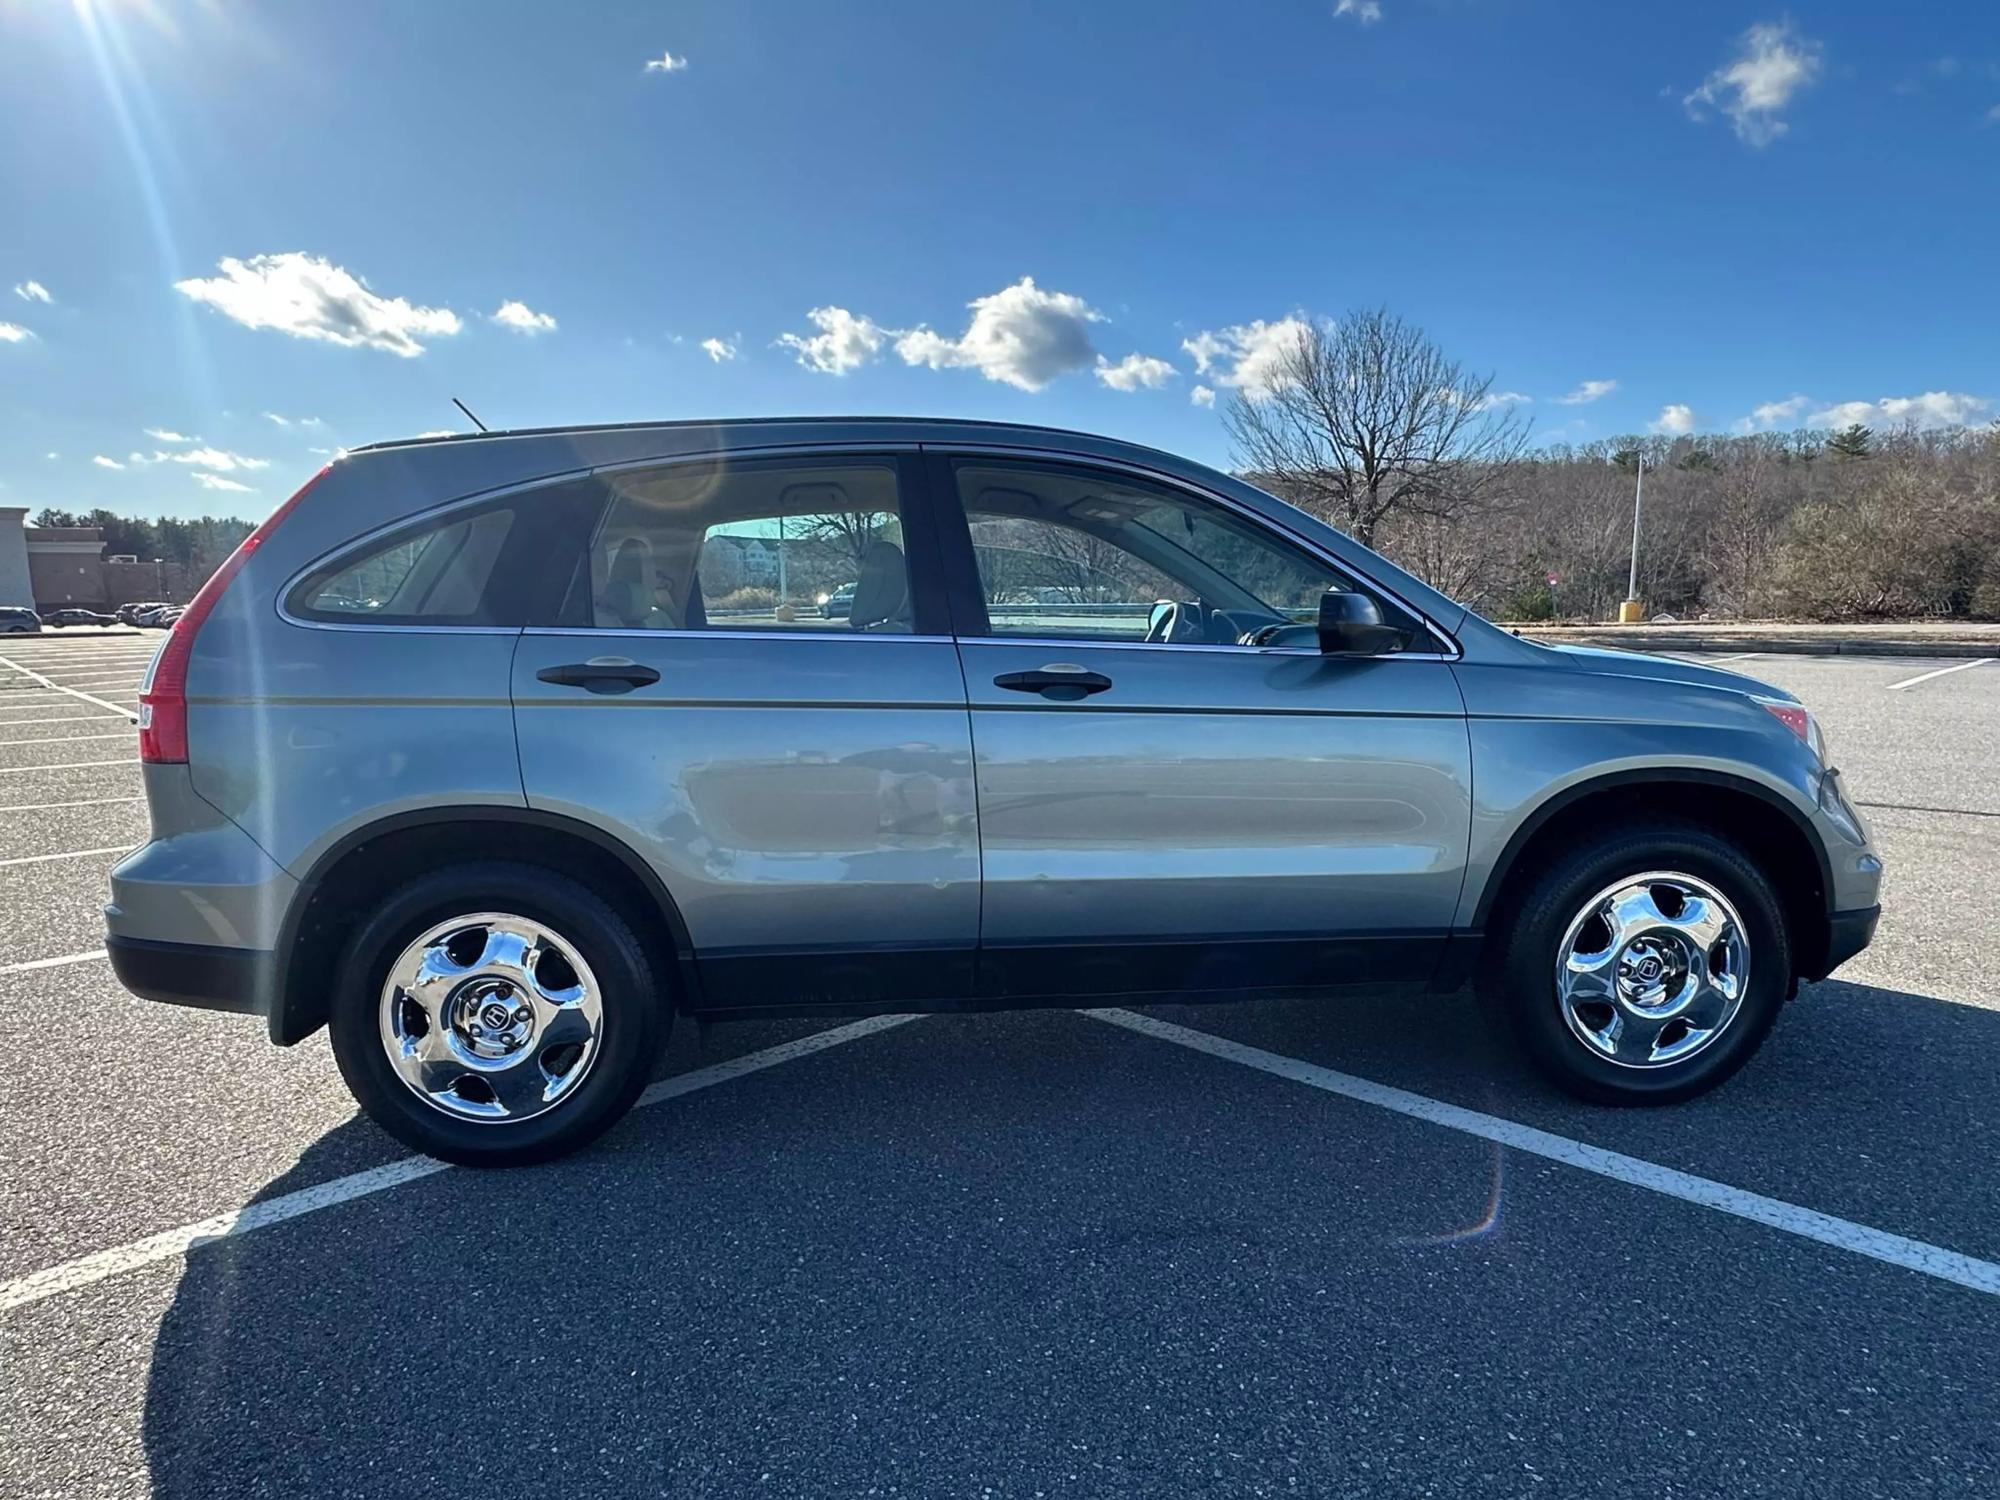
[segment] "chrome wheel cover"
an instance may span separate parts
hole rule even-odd
[[[1625,1068],[1658,1068],[1682,1062],[1713,1044],[1739,1015],[1749,982],[1750,946],[1740,918],[1728,900],[1709,883],[1679,872],[1651,872],[1625,878],[1594,895],[1571,920],[1557,955],[1555,980],[1558,1002],[1569,1030],[1593,1055]]]
[[[513,914],[486,912],[453,917],[417,936],[391,965],[380,996],[380,1038],[396,1076],[423,1102],[455,1118],[487,1123],[515,1123],[551,1111],[577,1092],[597,1054],[602,1024],[602,997],[598,982],[576,948],[544,923]]]

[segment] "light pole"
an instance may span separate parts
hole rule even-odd
[[[1643,497],[1643,482],[1646,463],[1642,454],[1638,459],[1634,507],[1634,517],[1627,596],[1620,609],[1620,623],[1638,623],[1642,611],[1637,591],[1638,557]]]

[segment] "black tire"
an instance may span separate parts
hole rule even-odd
[[[641,1092],[665,1044],[674,1009],[659,976],[664,967],[613,908],[574,880],[542,866],[479,860],[442,867],[398,889],[371,912],[350,939],[337,968],[329,1015],[332,1046],[343,1078],[362,1110],[400,1142],[423,1154],[467,1166],[519,1165],[553,1159],[588,1144],[624,1115]],[[502,910],[546,924],[576,949],[597,979],[603,1004],[596,1056],[573,1094],[545,1112],[517,1121],[464,1119],[429,1104],[399,1078],[382,1043],[380,995],[391,965],[427,929],[461,914]]]
[[[1667,1104],[1689,1099],[1725,1082],[1749,1060],[1768,1034],[1791,988],[1791,954],[1780,901],[1768,878],[1741,847],[1705,828],[1676,821],[1651,821],[1606,829],[1549,861],[1492,936],[1495,946],[1487,997],[1509,1034],[1539,1069],[1564,1091],[1590,1102],[1615,1105]],[[1571,1032],[1557,997],[1556,967],[1568,927],[1592,896],[1623,879],[1650,871],[1676,871],[1706,882],[1735,907],[1750,947],[1749,979],[1738,1012],[1710,1043],[1681,1061],[1643,1068],[1626,1067],[1598,1054]]]

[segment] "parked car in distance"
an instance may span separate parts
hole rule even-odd
[[[82,608],[67,607],[49,611],[41,616],[42,623],[52,627],[99,626],[111,626],[119,623],[117,617]]]
[[[329,1027],[342,1076],[367,1112],[408,1146],[457,1162],[542,1160],[593,1139],[638,1097],[673,1020],[1325,995],[1376,986],[1422,1031],[1460,1023],[1432,997],[1470,983],[1500,1025],[1556,1084],[1589,1101],[1664,1104],[1715,1087],[1750,1059],[1800,981],[1823,977],[1872,939],[1882,866],[1811,713],[1787,692],[1733,672],[1655,656],[1537,645],[1495,627],[1335,530],[1238,479],[1149,448],[1055,430],[936,420],[822,419],[573,428],[391,443],[350,451],[276,511],[204,586],[154,658],[141,694],[140,752],[153,836],[112,870],[108,954],[124,985],[149,999],[259,1014],[280,1045]],[[741,586],[743,554],[769,537],[793,578],[854,575],[845,616],[708,617],[705,601]]]
[[[846,619],[850,617],[857,584],[848,582],[830,593],[821,595],[817,600],[822,618],[830,620],[837,619]]]
[[[0,608],[0,634],[26,634],[39,633],[42,628],[40,616],[30,607],[9,606]]]
[[[130,622],[141,628],[167,628],[180,614],[183,607],[170,604],[158,604],[140,610]]]
[[[168,607],[167,601],[138,601],[125,604],[116,609],[117,620],[128,625],[137,625],[143,622],[141,617],[155,613]]]

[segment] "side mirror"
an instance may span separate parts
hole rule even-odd
[[[1401,649],[1406,640],[1405,632],[1384,623],[1378,604],[1367,595],[1349,591],[1329,590],[1322,594],[1319,607],[1318,634],[1321,652],[1328,655],[1373,656]]]

